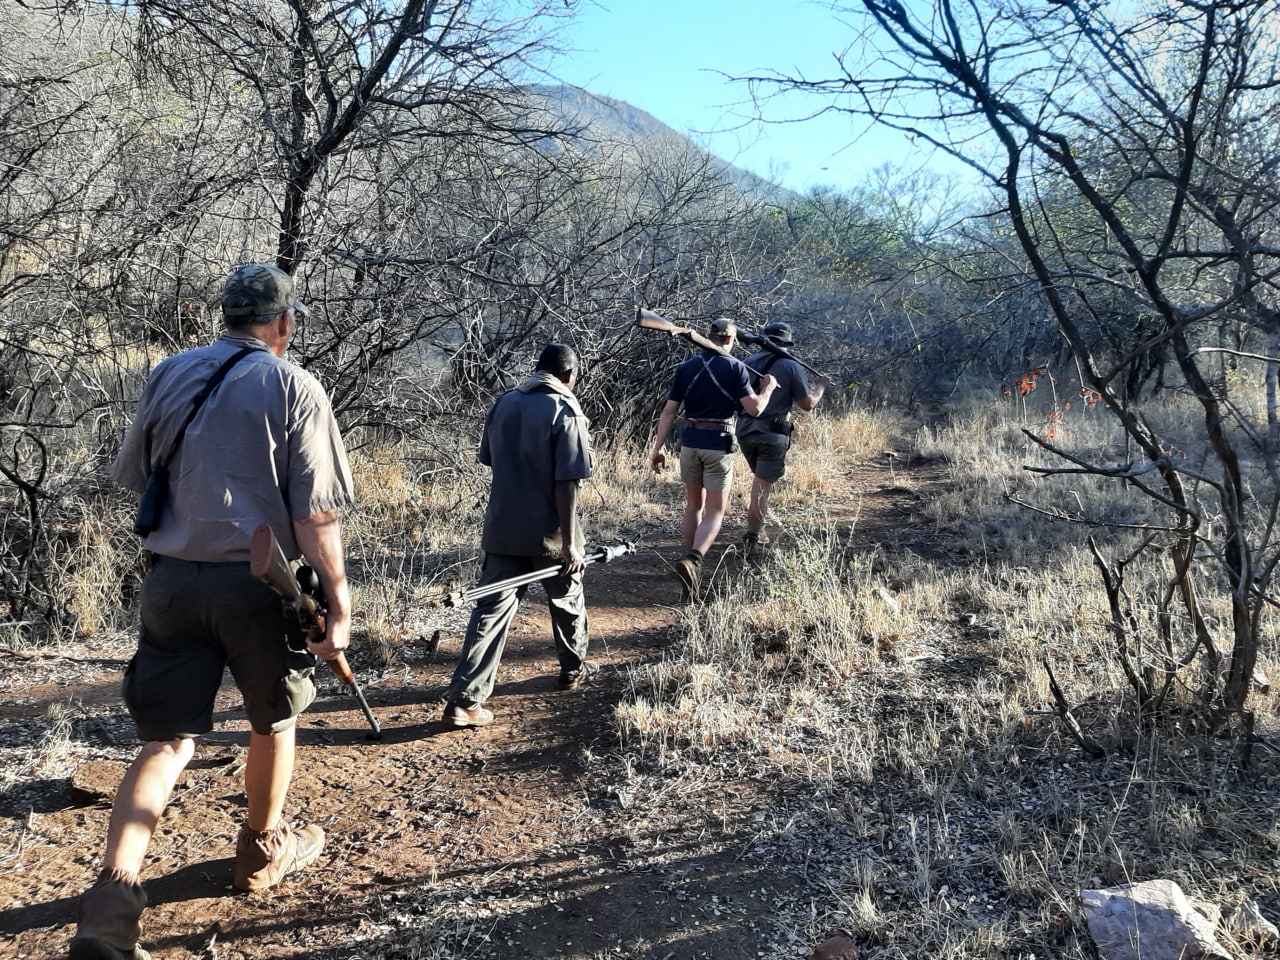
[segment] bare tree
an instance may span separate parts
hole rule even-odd
[[[771,75],[752,79],[760,87],[816,96],[834,108],[865,114],[962,158],[990,185],[1044,300],[1089,385],[1118,420],[1138,459],[1116,468],[1076,456],[1060,470],[1123,478],[1171,513],[1167,532],[1153,531],[1152,542],[1164,546],[1172,572],[1155,604],[1157,666],[1174,674],[1200,654],[1214,667],[1193,683],[1213,725],[1235,718],[1251,729],[1247,700],[1280,546],[1274,537],[1280,489],[1275,388],[1280,342],[1275,283],[1280,259],[1276,238],[1279,78],[1273,3],[1165,0],[1109,16],[1106,6],[1068,1],[1006,4],[937,0],[926,10],[889,0],[866,0],[842,9],[865,24],[861,48],[848,54],[843,75],[818,81]],[[1133,369],[1163,353],[1201,409],[1205,464],[1192,467],[1170,452],[1168,438],[1130,402]],[[1223,375],[1223,353],[1255,355],[1265,377],[1267,398],[1261,421],[1240,401],[1240,382]],[[1134,645],[1122,564],[1099,559],[1116,612],[1114,627],[1120,658],[1127,664]],[[1147,712],[1163,706],[1168,687],[1137,668],[1126,671]],[[1230,611],[1220,632],[1209,613],[1207,593],[1219,589]],[[1256,449],[1267,463],[1263,478],[1248,476],[1241,447]]]

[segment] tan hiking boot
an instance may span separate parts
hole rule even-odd
[[[463,700],[450,700],[446,703],[442,716],[442,720],[445,724],[458,728],[477,727],[487,725],[493,722],[494,714],[479,703]]]
[[[233,884],[238,889],[248,891],[264,890],[278,883],[287,875],[306,868],[316,861],[324,846],[324,832],[318,825],[309,825],[294,831],[283,821],[275,827],[264,831],[254,831],[246,825],[241,828],[237,841]]]
[[[691,557],[685,557],[675,563],[674,572],[682,587],[681,600],[691,600],[697,598],[700,579],[700,566]]]
[[[140,919],[148,900],[135,873],[104,869],[93,886],[79,900],[77,932],[68,949],[68,960],[150,960],[150,955],[137,944],[140,934]]]

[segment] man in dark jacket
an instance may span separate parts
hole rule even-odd
[[[579,482],[592,476],[589,423],[572,392],[579,361],[572,347],[552,342],[543,349],[531,378],[498,398],[487,414],[478,459],[492,470],[492,483],[481,539],[485,557],[477,587],[559,564],[559,574],[541,581],[547,595],[560,671],[558,685],[564,690],[576,686],[587,671],[588,622],[583,591],[584,537],[576,516]],[[508,628],[528,586],[510,588],[479,599],[470,619],[461,655],[447,693],[443,721],[454,727],[482,726],[493,721],[493,713],[482,705],[492,693]]]
[[[738,419],[736,436],[753,474],[744,544],[748,557],[757,554],[767,513],[769,497],[774,484],[783,477],[793,426],[788,416],[793,403],[805,412],[814,409],[821,400],[831,380],[824,376],[811,389],[800,363],[765,349],[747,358],[746,365],[775,378],[778,385],[769,402],[758,415],[744,415]],[[762,334],[779,347],[786,348],[793,345],[792,329],[786,322],[775,321],[766,325]]]
[[[663,446],[682,404],[686,426],[681,431],[680,470],[686,493],[682,530],[687,555],[676,563],[675,572],[688,597],[697,594],[704,557],[717,536],[728,505],[734,453],[733,420],[739,410],[756,415],[763,411],[775,389],[775,380],[769,375],[760,378],[759,393],[752,389],[744,363],[728,355],[735,341],[736,329],[729,319],[713,320],[705,336],[726,352],[704,349],[678,367],[660,417],[649,462],[656,473],[666,464]]]

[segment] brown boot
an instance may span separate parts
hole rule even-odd
[[[77,932],[68,949],[68,960],[150,960],[150,955],[137,944],[140,934],[140,918],[147,904],[147,898],[136,873],[104,869],[93,887],[83,894],[79,902]]]
[[[305,869],[317,859],[324,846],[324,832],[318,825],[309,825],[294,831],[282,820],[276,827],[263,831],[254,831],[246,825],[241,828],[237,841],[233,884],[237,889],[249,891],[264,890],[276,884],[288,874]]]

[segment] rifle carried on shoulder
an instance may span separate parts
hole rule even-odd
[[[732,352],[688,327],[682,327],[670,320],[642,307],[637,307],[637,322],[642,328],[660,331],[685,339],[699,346],[713,351],[727,357],[732,357]],[[760,372],[750,367],[746,368],[752,373],[761,377]]]
[[[296,621],[308,637],[323,637],[325,629],[325,615],[318,578],[310,567],[301,565],[296,574],[284,555],[271,527],[264,523],[256,528],[252,537],[250,553],[250,570],[253,575],[264,582],[282,598],[286,618]],[[339,651],[335,657],[326,661],[337,680],[354,694],[372,731],[369,737],[376,739],[381,737],[380,725],[370,708],[343,652]]]
[[[750,346],[756,346],[781,358],[792,360],[807,370],[820,377],[827,376],[763,334],[759,334],[744,330],[739,330],[739,338],[743,344]]]
[[[556,576],[561,569],[559,565],[555,565],[522,574],[489,584],[449,593],[440,598],[438,604],[450,608],[462,606],[488,595],[514,587],[519,587]],[[633,542],[625,541],[619,543],[601,547],[584,557],[584,563],[588,565],[599,562],[606,563],[628,554],[634,553],[636,548]]]

